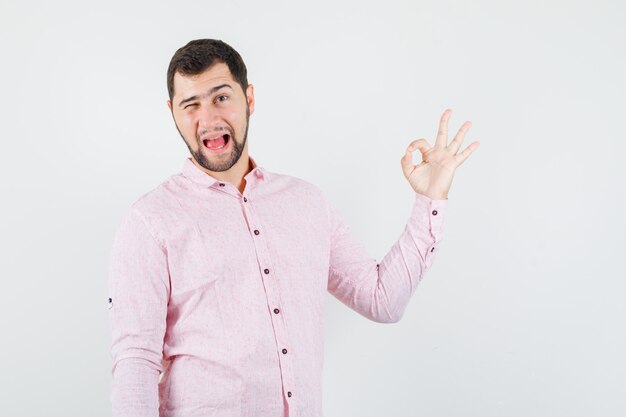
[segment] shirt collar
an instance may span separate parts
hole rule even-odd
[[[187,178],[203,186],[210,187],[220,183],[221,181],[208,174],[195,165],[191,157],[187,157],[184,162],[182,169],[182,175]],[[252,170],[243,177],[248,183],[253,175],[260,180],[265,180],[269,179],[269,172],[259,166],[251,156],[248,156],[252,166]]]

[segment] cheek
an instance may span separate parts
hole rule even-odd
[[[245,109],[244,107],[243,111],[233,110],[228,111],[226,115],[227,119],[231,123],[234,128],[241,128],[241,127],[245,122]]]
[[[197,123],[197,119],[194,115],[190,114],[184,114],[177,119],[179,129],[187,136],[190,135],[195,136],[196,132]]]

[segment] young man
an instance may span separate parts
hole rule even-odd
[[[114,417],[231,417],[322,416],[321,386],[323,343],[323,304],[326,290],[362,316],[385,324],[399,321],[414,291],[433,261],[442,238],[448,192],[455,170],[479,144],[475,142],[458,152],[470,122],[466,122],[449,145],[447,141],[447,123],[451,110],[444,111],[434,148],[424,139],[412,141],[400,163],[416,198],[405,230],[379,264],[351,234],[348,225],[318,187],[298,178],[267,171],[248,155],[247,137],[249,116],[254,113],[254,88],[248,83],[246,67],[238,52],[220,40],[203,39],[191,41],[175,53],[168,69],[169,110],[192,156],[186,159],[181,171],[138,199],[125,214],[116,233],[109,265],[109,309],[112,333],[112,401]],[[415,167],[412,162],[412,151],[419,150],[424,161]]]

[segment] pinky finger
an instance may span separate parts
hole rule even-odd
[[[457,163],[457,167],[461,165],[471,154],[471,153],[479,147],[480,143],[477,141],[475,141],[465,148],[462,152],[458,153],[455,157],[455,159]]]

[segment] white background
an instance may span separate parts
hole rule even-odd
[[[218,2],[84,2],[3,2],[0,6],[1,83],[0,222],[2,280],[0,414],[4,416],[110,416],[110,368],[106,278],[109,250],[120,215],[135,199],[179,171],[188,153],[167,110],[166,69],[173,52],[193,38],[220,38],[242,53],[256,94],[256,111],[250,119],[249,154],[268,170],[304,178],[325,190],[374,257],[380,260],[402,232],[414,198],[398,162],[411,140],[425,136],[432,144],[444,108],[452,108],[451,137],[465,120],[473,121],[463,147],[477,139],[482,145],[455,174],[440,253],[399,324],[385,325],[369,322],[329,296],[326,314],[326,352],[324,374],[324,416],[626,416],[626,360],[625,185],[626,7],[621,1],[446,1]]]

